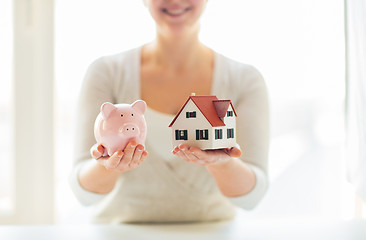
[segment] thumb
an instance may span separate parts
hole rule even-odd
[[[96,144],[91,148],[90,152],[92,157],[96,159],[98,159],[103,156],[104,151],[104,147],[101,145]]]
[[[232,147],[229,151],[229,156],[238,158],[239,157],[241,156],[242,152],[240,149],[239,145],[238,145],[234,147]]]

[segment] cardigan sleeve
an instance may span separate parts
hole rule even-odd
[[[100,107],[103,102],[113,102],[113,83],[111,82],[110,71],[109,67],[104,58],[99,58],[90,65],[87,71],[82,84],[76,110],[76,122],[74,132],[74,138],[75,140],[73,153],[73,168],[69,176],[69,183],[72,190],[78,200],[84,205],[90,205],[98,202],[108,194],[99,194],[90,192],[82,188],[78,180],[79,172],[84,165],[94,161],[91,157],[90,152],[90,148],[96,143],[94,135],[94,122],[100,111]]]
[[[239,95],[234,106],[237,113],[237,142],[240,146],[243,152],[241,160],[250,166],[256,177],[256,184],[252,190],[247,194],[243,196],[229,198],[230,201],[237,206],[244,209],[253,209],[260,201],[264,196],[267,190],[269,184],[268,179],[268,162],[269,140],[269,108],[267,88],[263,78],[259,71],[255,68],[249,65],[244,65],[236,76],[236,85]]]
[[[78,180],[79,173],[81,168],[86,164],[87,164],[87,161],[83,161],[74,166],[69,178],[69,182],[71,190],[72,190],[80,203],[85,206],[92,205],[97,203],[103,200],[108,194],[103,194],[95,193],[85,190],[80,184]],[[95,160],[91,159],[89,161],[93,161]]]

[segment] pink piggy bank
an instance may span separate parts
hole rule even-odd
[[[118,150],[124,150],[129,141],[135,138],[138,143],[144,145],[146,140],[147,128],[144,113],[146,109],[146,103],[140,99],[131,104],[114,104],[107,102],[102,104],[100,112],[96,119],[94,127],[94,133],[97,143],[102,145],[105,149],[103,156],[111,155]]]

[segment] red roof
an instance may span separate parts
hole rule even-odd
[[[184,104],[178,113],[170,124],[169,127],[171,127],[182,111],[189,100],[192,100],[193,102],[202,113],[211,125],[212,127],[225,126],[224,122],[219,118],[221,118],[225,116],[229,105],[231,105],[235,115],[236,117],[237,115],[233,106],[230,100],[220,100],[215,96],[190,96]]]
[[[225,117],[227,110],[231,101],[229,100],[214,100],[213,103],[216,110],[217,114],[219,118]]]

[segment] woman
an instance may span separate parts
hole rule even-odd
[[[259,72],[251,66],[236,62],[212,50],[199,41],[199,20],[207,4],[207,0],[145,0],[144,2],[156,24],[156,37],[153,42],[119,54],[103,57],[95,61],[89,68],[84,80],[80,96],[74,171],[71,176],[71,186],[79,200],[86,205],[94,204],[96,208],[94,222],[168,222],[210,221],[233,218],[237,206],[246,209],[252,209],[263,196],[267,188],[268,118],[268,106],[266,86]],[[244,150],[243,155],[239,148],[205,151],[182,144],[171,149],[171,130],[167,126],[192,92],[198,95],[215,95],[220,99],[231,99],[237,113],[237,142]],[[104,150],[102,146],[94,145],[93,124],[103,102],[122,103],[131,103],[138,99],[144,100],[148,106],[145,116],[148,126],[148,134],[145,147],[132,140],[126,148],[116,152],[110,157],[101,157]]]

